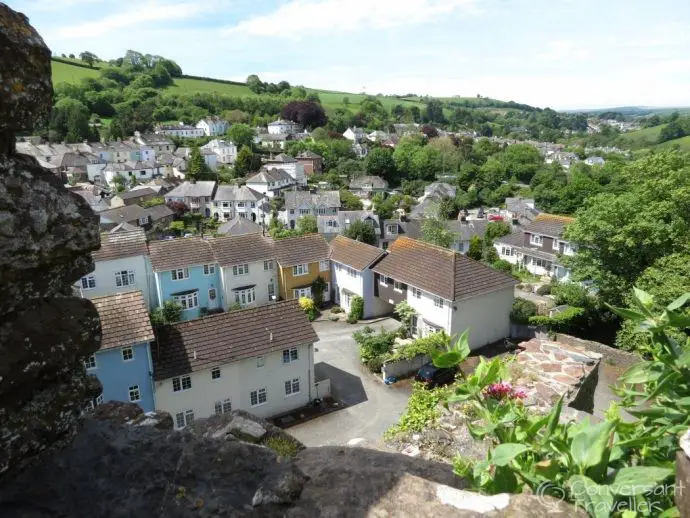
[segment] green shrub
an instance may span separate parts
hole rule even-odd
[[[402,301],[394,307],[394,313],[400,320],[402,324],[400,332],[401,332],[401,338],[405,338],[411,334],[412,332],[411,326],[413,317],[417,314],[415,309],[406,301]]]
[[[570,282],[560,283],[554,287],[551,291],[557,305],[567,305],[582,308],[586,308],[592,306],[594,302],[593,298],[589,294],[587,288],[579,284]]]
[[[446,400],[452,394],[452,390],[448,386],[429,389],[425,386],[419,383],[414,383],[412,393],[408,401],[407,406],[398,423],[385,432],[385,438],[390,439],[401,434],[413,432],[420,432],[429,426],[434,424],[441,414],[439,403]]]
[[[552,290],[552,286],[549,284],[544,284],[537,289],[537,294],[542,296],[546,295],[551,294]]]
[[[311,298],[307,297],[299,297],[299,304],[301,308],[305,313],[310,321],[314,321],[318,314],[318,311],[315,302]]]
[[[363,318],[364,304],[363,298],[359,296],[354,296],[351,302],[350,311],[348,317],[348,322],[352,321],[357,322]]]
[[[551,331],[557,332],[570,333],[581,326],[582,319],[585,315],[585,309],[571,306],[559,313],[554,314],[552,317],[546,316],[531,316],[528,320],[528,324],[547,328]]]
[[[416,339],[411,342],[396,349],[394,353],[387,356],[386,361],[390,361],[411,360],[418,356],[423,355],[431,356],[431,351],[441,351],[447,349],[450,340],[444,331],[437,333],[433,333],[425,337]]]
[[[312,282],[311,286],[312,296],[316,306],[318,308],[322,307],[324,297],[324,293],[328,286],[325,280],[320,275]]]
[[[388,357],[391,352],[396,336],[396,331],[387,331],[382,328],[377,334],[371,327],[367,326],[362,329],[353,333],[353,337],[359,348],[360,356],[362,363],[366,364],[372,371],[380,370],[384,360]]]
[[[520,298],[516,298],[513,303],[510,317],[513,322],[520,324],[525,324],[529,323],[529,319],[537,314],[537,307],[534,302]]]
[[[491,264],[491,267],[497,270],[502,271],[509,274],[512,274],[513,266],[511,263],[505,260],[501,260],[499,259]]]
[[[263,441],[262,444],[268,447],[280,456],[290,458],[295,456],[299,450],[296,442],[290,438],[278,436],[271,436]]]
[[[341,307],[337,306],[333,306],[330,310],[330,312],[336,314],[345,312],[344,311]]]

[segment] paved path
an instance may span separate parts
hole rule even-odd
[[[411,391],[409,382],[402,382],[389,386],[385,385],[362,367],[360,363],[356,344],[352,338],[352,333],[364,325],[352,325],[341,322],[320,321],[314,323],[314,327],[321,340],[315,344],[315,370],[330,378],[332,395],[347,406],[345,409],[334,412],[288,429],[289,433],[308,446],[345,445],[352,440],[355,444],[361,440],[370,445],[381,445],[383,433],[398,420],[406,405]],[[371,326],[377,329],[382,326],[387,329],[396,329],[400,324],[392,319],[386,319]]]

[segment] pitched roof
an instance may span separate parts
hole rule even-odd
[[[327,259],[329,255],[329,248],[328,244],[323,236],[319,234],[309,234],[302,236],[285,238],[275,241],[275,250],[278,263],[283,267],[292,266],[298,264],[309,263]]]
[[[214,196],[214,201],[242,201],[247,200],[254,201],[258,201],[262,199],[264,195],[246,186],[228,185],[219,185]]]
[[[153,241],[149,243],[149,252],[153,270],[157,272],[216,262],[213,253],[210,243],[205,239],[193,237],[163,241]]]
[[[126,222],[137,221],[142,218],[145,218],[149,216],[148,210],[137,205],[129,205],[115,208],[98,213],[101,219],[100,220],[101,224],[108,224],[113,223],[118,224],[122,222]]]
[[[388,254],[372,269],[376,272],[419,288],[447,300],[470,297],[517,284],[513,277],[455,252],[444,248],[401,236],[388,248]]]
[[[524,232],[521,230],[515,230],[510,234],[495,239],[496,243],[504,244],[512,246],[516,246],[520,247],[524,246]]]
[[[323,157],[314,152],[309,150],[306,150],[298,154],[296,158],[301,159],[299,158],[306,159],[316,159],[316,158],[320,159]]]
[[[262,227],[248,218],[246,218],[237,216],[224,223],[215,231],[220,234],[231,235],[235,236],[238,235],[261,233],[262,231]]]
[[[329,258],[334,261],[351,267],[359,271],[363,270],[369,266],[386,253],[383,250],[368,244],[354,240],[338,234],[330,243],[330,253]]]
[[[98,312],[101,321],[102,337],[100,345],[101,350],[138,344],[154,340],[154,334],[150,323],[148,310],[141,291],[133,291],[100,297],[95,297],[91,299]]]
[[[412,238],[417,238],[421,236],[421,222],[418,220],[402,221],[394,219],[387,220],[384,220],[384,225],[383,229],[384,233],[388,239],[404,234]],[[398,228],[395,234],[388,233],[388,227],[392,225]]]
[[[249,233],[247,234],[222,237],[210,241],[211,247],[215,257],[220,266],[225,266],[253,262],[261,260],[273,259],[275,257],[274,242],[272,239],[265,237],[259,233]]]
[[[166,194],[165,197],[211,197],[215,189],[216,183],[215,181],[198,181],[193,183],[186,181],[181,184]]]
[[[384,189],[388,188],[388,182],[382,178],[378,176],[361,176],[352,179],[349,185],[349,189],[359,189],[370,186],[377,189]]]
[[[313,194],[308,191],[289,191],[284,194],[285,202],[285,207],[288,209],[294,209],[306,206],[318,207],[321,206],[333,208],[334,207],[340,207],[341,203],[339,191],[323,191]]]
[[[246,184],[253,183],[266,183],[273,182],[286,181],[290,182],[295,180],[284,170],[279,168],[273,168],[269,170],[264,169],[260,171],[254,175],[246,179]]]
[[[297,160],[291,156],[284,153],[281,153],[266,161],[267,162],[288,163],[292,163],[297,162]]]
[[[116,196],[123,200],[131,199],[139,197],[142,197],[150,195],[155,195],[158,193],[149,187],[144,188],[132,190],[123,192],[116,194]]]
[[[562,235],[566,225],[571,223],[576,219],[571,217],[541,213],[533,221],[524,228],[525,232],[545,235],[558,238]]]
[[[477,219],[475,220],[470,220],[465,222],[458,220],[450,220],[446,221],[446,227],[450,230],[458,235],[462,241],[468,241],[475,235],[483,237],[486,231],[487,226],[489,222],[484,219]]]
[[[152,221],[156,221],[173,215],[175,213],[165,204],[161,204],[159,205],[151,206],[146,209],[149,213]]]
[[[133,230],[126,230],[120,229],[119,226],[108,232],[102,233],[100,237],[101,248],[91,253],[94,261],[105,261],[134,256],[144,255],[148,255],[148,251],[146,243],[146,238],[144,230],[138,227]]]
[[[245,359],[262,356],[294,346],[311,344],[319,340],[308,319],[295,300],[274,302],[263,306],[214,315],[161,328],[158,338],[159,347],[153,348],[154,379],[158,381],[192,372],[208,370],[220,365]]]

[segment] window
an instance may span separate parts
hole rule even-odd
[[[140,176],[145,176],[146,174],[146,172],[144,171],[140,171]]]
[[[395,281],[394,284],[394,289],[397,291],[401,292],[407,289],[405,284],[401,282]]]
[[[100,394],[96,399],[96,406],[100,405],[104,403],[104,399],[103,394]]]
[[[309,209],[300,209],[299,211],[300,215],[309,215],[311,212],[311,210]]]
[[[181,305],[184,310],[188,310],[193,309],[199,306],[198,299],[198,291],[194,291],[194,292],[186,294],[181,295],[173,296],[174,301]]]
[[[264,367],[265,363],[265,359],[262,355],[261,357],[257,357],[256,362],[257,369],[258,368]]]
[[[560,243],[558,239],[553,239],[553,241],[552,246],[553,250],[558,250],[559,248]]]
[[[290,214],[293,215],[294,215],[295,212],[294,209],[290,209]]]
[[[240,208],[244,208],[245,206],[245,202],[237,202],[237,207]]]
[[[298,360],[298,351],[297,347],[293,347],[289,349],[284,349],[282,352],[283,359],[283,363],[290,363]]]
[[[442,298],[438,297],[434,297],[434,306],[439,308],[443,308],[444,306],[444,301]]]
[[[176,428],[181,429],[192,424],[194,420],[194,414],[193,410],[187,410],[183,412],[176,413]]]
[[[215,288],[209,288],[208,293],[209,300],[210,302],[214,302],[216,300],[217,296],[217,292]]]
[[[302,297],[312,298],[311,289],[311,287],[305,287],[307,288],[293,289],[293,298],[298,299]]]
[[[325,208],[318,208],[317,210],[317,214],[320,215],[325,215],[327,211],[327,209]]]
[[[204,266],[203,264],[203,269],[204,275],[211,275],[215,274],[215,265],[213,264],[205,264]]]
[[[543,243],[543,236],[534,234],[532,234],[530,238],[530,243],[536,245],[542,245]]]
[[[138,385],[133,385],[135,386],[130,386],[128,391],[129,393],[129,398],[130,402],[137,402],[141,400],[140,390]]]
[[[233,266],[233,274],[234,276],[247,275],[249,272],[248,268],[248,264],[240,264],[242,265],[237,265]]]
[[[336,227],[338,226],[338,222],[334,220],[328,220],[327,225],[329,227]]]
[[[413,297],[420,299],[421,299],[421,295],[422,291],[418,288],[414,287],[412,289],[412,293]]]
[[[255,293],[255,289],[253,288],[243,290],[235,291],[235,302],[242,305],[250,304],[256,300]]]
[[[272,300],[275,295],[275,286],[272,280],[268,285],[268,294],[269,300]]]
[[[88,275],[81,278],[81,285],[82,289],[86,290],[95,288],[96,286],[95,276],[93,275]]]
[[[293,266],[293,276],[298,276],[305,275],[309,273],[308,264],[299,264]]]
[[[388,248],[388,242],[383,242],[382,245],[383,250],[387,250]]]
[[[216,415],[220,415],[231,412],[232,408],[231,399],[228,398],[221,401],[216,401],[214,404],[214,410]]]
[[[267,395],[266,388],[261,388],[250,392],[250,402],[251,406],[257,406],[265,404],[267,401]]]
[[[177,392],[189,390],[192,386],[191,381],[191,377],[187,375],[188,376],[176,377],[172,379],[173,388],[173,392]]]
[[[139,225],[141,226],[146,225],[149,223],[149,217],[147,216],[140,218],[138,220]]]
[[[181,280],[185,279],[189,279],[189,272],[188,268],[185,268],[181,269],[171,270],[172,280],[175,281]]]
[[[251,208],[255,208],[255,202],[251,202],[250,205]]]
[[[300,382],[298,377],[284,382],[285,388],[285,396],[289,396],[297,394],[300,392]]]
[[[134,356],[132,347],[125,347],[121,349],[121,352],[123,361],[129,361],[133,360]]]
[[[115,273],[116,286],[119,287],[134,285],[135,280],[134,279],[134,272],[130,270],[122,270],[124,271],[119,271]]]
[[[220,379],[221,375],[221,371],[220,368],[213,368],[211,372],[211,376],[212,380],[215,380]]]
[[[222,208],[227,208],[231,207],[231,203],[226,201],[222,202]]]
[[[319,271],[321,272],[325,272],[329,270],[329,261],[327,260],[320,260],[319,263]]]
[[[97,367],[95,355],[91,355],[89,356],[83,360],[84,366],[87,370],[94,369]]]
[[[386,228],[386,232],[390,234],[397,234],[398,232],[398,225],[387,225]]]
[[[264,263],[264,269],[265,271],[269,270],[273,270],[273,261],[271,260],[265,260]]]

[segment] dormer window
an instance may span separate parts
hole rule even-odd
[[[531,244],[541,246],[543,243],[543,236],[535,234],[531,234],[530,241]]]
[[[560,241],[558,239],[554,239],[553,241],[553,245],[552,246],[553,250],[558,250],[560,245]]]
[[[392,234],[398,234],[398,225],[387,225],[387,233]]]

